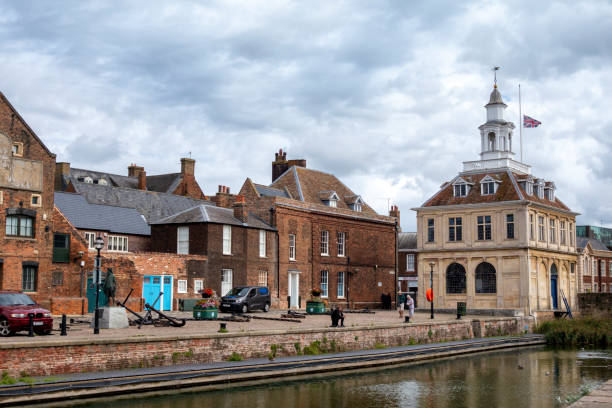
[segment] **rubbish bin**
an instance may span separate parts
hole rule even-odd
[[[457,302],[457,319],[461,319],[461,316],[465,316],[466,314],[466,302]]]

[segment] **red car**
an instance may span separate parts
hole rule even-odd
[[[42,308],[27,295],[23,293],[14,291],[0,291],[0,336],[8,336],[20,331],[25,331],[29,330],[29,313],[34,314],[33,323],[35,333],[41,335],[51,333],[53,321],[51,314],[48,310]]]

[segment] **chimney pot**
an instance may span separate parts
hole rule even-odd
[[[184,176],[194,176],[195,172],[195,160],[190,158],[181,158],[181,174]]]
[[[147,190],[146,183],[146,172],[143,170],[138,173],[138,189],[141,190]]]
[[[240,220],[241,222],[246,223],[248,220],[248,213],[246,205],[244,196],[242,196],[238,195],[237,197],[236,195],[236,200],[233,206],[234,213],[234,217]]]

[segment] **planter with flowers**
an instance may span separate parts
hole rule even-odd
[[[197,320],[213,320],[217,319],[218,315],[218,308],[219,302],[215,292],[212,288],[208,288],[201,291],[202,296],[201,300],[197,302],[193,309],[193,317]]]
[[[308,314],[326,314],[326,300],[321,298],[322,290],[317,288],[311,289],[311,297],[306,303],[306,310]]]

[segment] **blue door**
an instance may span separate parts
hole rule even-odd
[[[143,297],[146,303],[159,310],[171,310],[172,298],[172,276],[158,276],[148,275],[143,277]],[[163,295],[159,297],[161,291],[163,291]]]
[[[552,302],[552,306],[553,310],[558,308],[557,295],[557,276],[559,275],[554,274],[552,275],[551,276],[551,290]]]
[[[170,276],[164,276],[163,279],[163,310],[167,310],[168,311],[172,310],[172,277]]]

